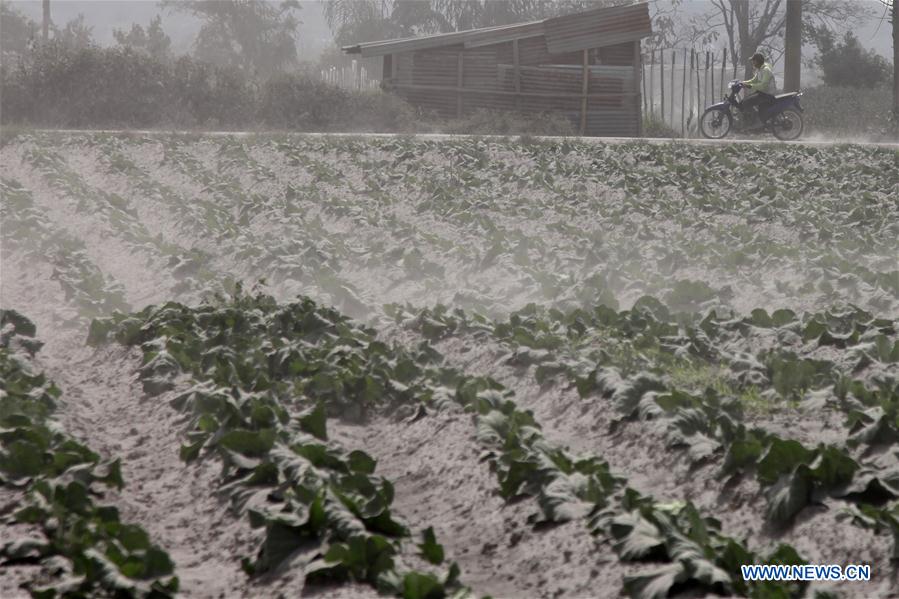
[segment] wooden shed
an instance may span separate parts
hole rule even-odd
[[[437,113],[444,118],[460,117],[478,109],[558,113],[569,119],[580,134],[591,136],[639,136],[642,132],[641,95],[641,39],[652,34],[649,12],[646,2],[627,6],[595,9],[570,15],[533,22],[412,38],[363,43],[343,48],[344,52],[369,57],[383,56],[382,87],[399,95],[415,106]]]

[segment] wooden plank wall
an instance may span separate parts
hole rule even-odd
[[[445,118],[464,116],[479,109],[531,112],[556,112],[571,120],[575,130],[585,135],[602,136],[635,136],[640,133],[641,123],[639,86],[639,44],[630,42],[607,47],[555,55],[548,54],[544,37],[536,37],[471,48],[459,45],[392,55],[390,59],[390,77],[384,83],[412,104]]]

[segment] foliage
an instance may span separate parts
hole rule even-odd
[[[665,121],[653,115],[644,116],[643,123],[643,137],[656,138],[678,138],[683,137],[681,133],[671,126]]]
[[[863,47],[856,36],[850,31],[845,32],[842,40],[836,40],[832,31],[825,29],[815,30],[814,37],[819,52],[814,61],[822,72],[824,81],[828,86],[835,87],[864,88],[870,89],[889,81],[892,68],[889,62],[874,51]]]
[[[163,60],[171,55],[171,39],[164,32],[161,25],[161,16],[157,15],[145,28],[137,23],[133,24],[130,31],[120,30],[113,30],[113,35],[118,45],[128,47],[145,52],[150,56],[158,60]]]
[[[186,2],[175,0],[166,0],[161,5],[166,8],[189,13],[203,20],[203,25],[195,41],[195,57],[199,60],[227,68],[236,68],[249,77],[264,79],[297,64],[296,33],[299,22],[296,12],[301,8],[298,0],[283,0],[279,3],[256,0],[209,0]]]
[[[892,115],[892,90],[887,86],[881,86],[870,89],[860,90],[855,87],[822,86],[805,90],[802,102],[805,109],[804,118],[809,131],[813,135],[818,134],[833,140],[850,139],[860,139],[870,141],[892,141],[899,140],[899,121]]]
[[[274,77],[265,83],[260,96],[259,111],[261,120],[275,128],[310,130],[330,130],[338,127],[345,122],[346,108],[349,102],[350,93],[342,89],[311,77],[283,74]]]
[[[36,48],[21,60],[3,66],[0,93],[3,104],[2,121],[6,127],[11,124],[66,127],[148,128],[269,128],[311,131],[403,131],[423,127],[416,112],[399,97],[378,92],[348,92],[306,74],[275,74],[263,84],[257,85],[236,68],[220,67],[186,57],[174,60],[164,57],[167,51],[163,40],[155,38],[152,23],[148,33],[133,32],[120,36],[120,47],[73,50],[56,41]]]
[[[377,474],[372,455],[334,442],[331,417],[357,422],[402,412],[421,418],[444,408],[466,413],[499,497],[528,505],[539,528],[572,521],[565,534],[596,536],[629,565],[624,591],[643,598],[684,591],[764,597],[796,596],[804,590],[794,583],[744,583],[739,564],[804,561],[791,547],[757,549],[713,518],[716,496],[741,479],[738,503],[754,516],[753,529],[782,534],[821,504],[847,507],[853,523],[879,531],[894,531],[899,462],[893,450],[899,438],[899,355],[893,150],[861,146],[711,147],[646,143],[604,144],[573,140],[317,136],[223,136],[72,134],[40,132],[21,135],[11,149],[33,185],[61,200],[96,236],[141,257],[166,295],[193,302],[156,304],[133,314],[113,303],[115,284],[64,235],[58,212],[41,213],[29,189],[7,177],[3,182],[4,250],[39,261],[56,251],[61,287],[73,292],[58,310],[103,317],[90,326],[90,344],[114,341],[141,349],[140,380],[149,396],[171,401],[185,416],[184,460],[220,460],[223,494],[260,529],[262,540],[243,565],[256,576],[271,571],[294,551],[313,557],[307,579],[358,580],[396,594],[455,592],[459,573],[426,524],[413,532],[394,515],[391,481]],[[596,436],[647,435],[680,472],[718,472],[697,504],[649,497],[579,439],[584,455],[561,447],[500,380],[453,368],[436,349],[477,347],[476,363],[531,390],[558,386],[559,397],[611,423]],[[258,290],[246,296],[232,280],[264,277],[282,298],[305,294],[285,304]],[[380,302],[397,296],[415,303],[385,310],[398,327],[380,320]],[[773,309],[754,295],[763,292],[792,300],[791,309]],[[218,283],[235,292],[195,305],[207,290]],[[754,183],[736,186],[720,173],[737,171]],[[389,337],[352,321],[351,314],[376,323]],[[151,210],[165,220],[146,223],[139,214]],[[167,230],[165,238],[150,233],[150,224]],[[82,154],[91,175],[78,173]],[[827,442],[814,440],[827,425]]]
[[[35,373],[29,357],[20,353],[22,346],[36,352],[34,342],[35,327],[28,319],[15,312],[0,310],[0,324],[4,332],[0,346],[0,380],[3,390],[0,400],[0,485],[23,490],[25,499],[10,516],[10,522],[36,525],[42,534],[40,538],[5,539],[0,551],[5,564],[48,563],[64,557],[63,578],[30,590],[38,597],[80,597],[106,595],[120,597],[171,597],[179,590],[171,557],[154,543],[141,527],[121,521],[116,507],[97,503],[102,487],[123,488],[119,460],[101,461],[100,456],[64,433],[52,419],[60,396],[60,390],[42,374]]]
[[[0,2],[0,53],[5,64],[14,57],[25,54],[34,40],[38,25],[9,2]]]
[[[60,29],[54,26],[53,31],[52,39],[56,44],[75,51],[89,48],[96,45],[93,36],[93,27],[85,25],[84,14],[79,14],[77,17],[66,23],[64,27]]]
[[[182,458],[192,460],[205,451],[218,451],[225,463],[224,476],[233,501],[241,507],[282,480],[288,487],[274,499],[278,509],[249,509],[251,523],[267,529],[257,560],[244,562],[252,575],[270,570],[309,538],[322,541],[321,558],[306,568],[307,582],[328,578],[360,580],[409,596],[409,587],[393,569],[398,540],[409,533],[389,515],[392,486],[373,475],[374,461],[362,452],[344,455],[326,446],[325,412],[345,415],[410,401],[439,407],[449,399],[473,413],[479,440],[496,475],[500,495],[509,501],[524,495],[535,498],[542,514],[535,524],[581,520],[592,533],[610,536],[622,561],[640,559],[658,547],[667,547],[656,554],[668,574],[659,580],[628,579],[624,591],[636,598],[664,596],[675,584],[690,584],[709,591],[730,591],[765,597],[770,592],[792,593],[790,584],[751,585],[739,577],[739,565],[762,560],[738,541],[723,534],[717,521],[702,517],[692,504],[666,505],[631,489],[596,456],[575,456],[545,440],[531,412],[519,410],[504,387],[492,379],[467,375],[439,365],[439,357],[423,343],[415,352],[379,341],[373,334],[330,309],[320,307],[307,298],[282,306],[265,295],[245,296],[239,293],[222,304],[193,309],[174,303],[149,307],[135,315],[118,314],[92,323],[89,343],[100,344],[112,337],[128,345],[140,345],[145,356],[141,374],[146,390],[155,395],[169,388],[180,373],[189,373],[198,384],[175,397],[173,405],[192,414],[191,444],[182,447]],[[445,556],[428,528],[420,549],[430,562],[442,562]],[[458,571],[451,567],[446,577],[412,573],[404,576],[428,576],[434,588],[453,587]],[[658,538],[646,545],[646,530],[656,530]],[[794,549],[786,547],[792,563],[802,563]],[[308,410],[299,419],[290,415],[303,406]]]
[[[738,56],[740,64],[744,66],[747,79],[751,74],[750,57],[759,50],[767,55],[778,54],[782,48],[786,23],[782,0],[760,0],[756,2],[745,2],[741,0],[713,0],[709,12],[701,17],[692,19],[692,38],[706,44],[718,40],[722,28],[726,37],[729,57]],[[802,4],[804,32],[807,37],[809,31],[831,31],[835,28],[843,29],[860,23],[870,9],[857,3],[840,0],[810,0]]]
[[[56,41],[35,49],[31,55],[3,73],[2,92],[4,124],[13,122],[70,127],[111,127],[188,126],[209,123],[213,121],[244,124],[252,121],[252,92],[247,80],[235,72],[183,58],[175,62],[163,61],[129,47],[72,49]]]
[[[871,363],[886,366],[899,362],[899,323],[856,310],[798,316],[785,309],[771,315],[759,308],[743,319],[719,318],[715,311],[683,321],[654,298],[644,297],[630,310],[616,312],[604,306],[567,313],[530,306],[512,314],[506,322],[467,316],[463,310],[448,311],[445,307],[412,312],[394,305],[388,311],[398,322],[434,340],[449,335],[490,335],[508,349],[508,364],[531,369],[536,382],[543,386],[561,375],[584,399],[597,395],[611,402],[625,418],[664,422],[671,448],[681,448],[697,464],[723,455],[722,476],[730,476],[754,470],[768,503],[766,518],[775,527],[787,527],[802,509],[829,496],[860,504],[899,497],[899,461],[872,463],[835,444],[810,447],[759,428],[744,427],[744,407],[738,399],[747,389],[769,398],[828,397],[845,412],[849,447],[878,446],[899,441],[895,415],[899,409],[899,373],[883,369],[873,381],[851,378]],[[740,345],[753,337],[765,337],[772,331],[797,331],[805,341],[843,350],[849,359],[838,362],[802,358],[778,348],[740,351]],[[725,372],[717,379],[676,377],[675,372],[686,364]]]
[[[283,307],[265,295],[243,295],[239,287],[232,299],[193,309],[173,302],[131,315],[118,314],[91,324],[88,343],[101,344],[110,336],[127,345],[141,346],[144,358],[140,373],[145,391],[154,396],[172,388],[175,377],[188,375],[193,386],[175,396],[171,405],[191,416],[187,444],[181,447],[181,458],[189,462],[216,452],[223,462],[222,484],[237,511],[247,513],[252,526],[266,531],[255,558],[244,558],[243,567],[253,577],[274,570],[290,555],[313,544],[318,554],[303,570],[307,583],[355,580],[414,599],[420,584],[430,589],[426,596],[441,596],[458,589],[458,567],[451,563],[448,573],[439,577],[429,572],[402,572],[396,560],[410,531],[392,516],[393,484],[374,474],[376,461],[360,449],[348,452],[328,440],[326,422],[328,415],[365,417],[378,403],[414,401],[424,390],[413,382],[420,371],[420,355],[395,355],[391,349],[332,309],[321,308],[306,298]],[[443,549],[427,529],[424,549],[430,562],[442,563]],[[263,505],[253,499],[267,497]],[[418,581],[410,589],[410,576]]]
[[[53,224],[35,204],[31,193],[14,180],[1,179],[0,184],[3,200],[0,210],[4,224],[3,251],[17,250],[30,259],[39,256],[53,260],[57,263],[53,274],[54,278],[62,288],[67,300],[74,304],[78,314],[89,318],[115,310],[128,309],[124,297],[124,290],[120,285],[109,280],[88,258],[84,242]]]
[[[505,111],[495,111],[484,109],[479,109],[467,116],[457,119],[450,120],[442,124],[438,120],[434,125],[438,131],[447,133],[471,135],[511,135],[562,136],[575,134],[575,130],[571,122],[566,118],[554,113],[520,113]]]

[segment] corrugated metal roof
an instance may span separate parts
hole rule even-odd
[[[550,54],[558,54],[588,48],[602,47],[639,39],[648,36],[652,33],[648,4],[641,3],[632,5],[612,8],[602,8],[566,16],[546,20],[543,24],[547,47]]]
[[[368,57],[462,44],[468,48],[496,44],[531,37],[545,36],[550,53],[555,54],[590,48],[600,47],[640,39],[652,34],[647,3],[641,2],[637,4],[621,7],[595,9],[571,15],[540,21],[409,38],[362,43],[341,48],[344,52]]]
[[[427,36],[370,42],[343,47],[342,50],[347,53],[361,53],[363,57],[374,56],[461,44],[472,43],[490,39],[494,36],[506,38],[505,40],[543,35],[543,21],[518,24],[431,35]]]

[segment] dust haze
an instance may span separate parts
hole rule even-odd
[[[890,25],[876,26],[875,2],[859,10],[855,39],[834,24],[840,2],[806,14],[816,41],[804,49],[805,129],[799,141],[783,142],[766,133],[709,140],[652,112],[637,112],[645,137],[583,137],[572,114],[485,110],[436,115],[379,86],[380,57],[363,63],[376,82],[368,86],[339,46],[353,42],[544,18],[597,3],[368,3],[293,3],[136,4],[131,15],[118,4],[51,1],[53,24],[41,41],[41,2],[4,2],[0,160],[0,597],[484,597],[699,597],[895,596],[899,506],[899,138],[891,114]],[[724,50],[726,32],[700,40],[709,6],[651,1],[653,31],[642,48]],[[768,564],[870,564],[871,580],[755,581],[744,580],[740,566]],[[785,33],[779,29],[763,49],[777,58]],[[320,73],[333,67],[343,74],[337,86]],[[850,57],[822,67],[821,55]]]

